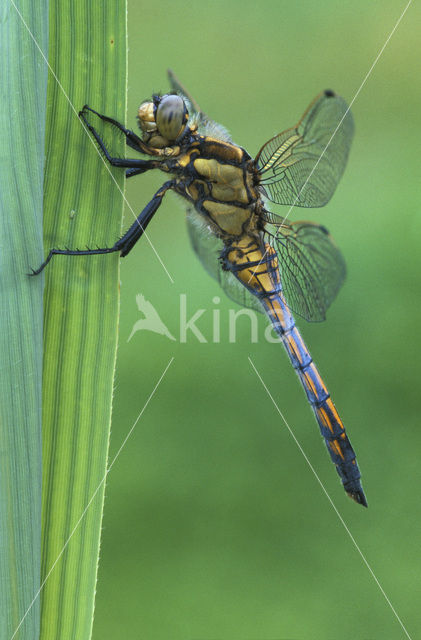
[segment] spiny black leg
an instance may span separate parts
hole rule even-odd
[[[113,247],[109,248],[88,249],[84,250],[56,249],[51,249],[46,259],[36,270],[31,267],[31,273],[26,274],[29,276],[35,276],[41,273],[50,261],[54,255],[72,255],[76,256],[85,255],[93,255],[106,254],[114,252],[119,251],[119,248],[114,245]]]
[[[125,257],[130,251],[143,234],[148,224],[159,207],[166,192],[174,186],[174,181],[170,180],[165,183],[156,193],[149,203],[146,206],[128,230],[117,242],[114,246],[121,252],[121,257]]]
[[[144,152],[144,144],[142,140],[132,131],[126,128],[126,127],[116,120],[107,116],[101,114],[92,109],[87,105],[85,105],[79,113],[79,117],[83,120],[87,127],[92,131],[93,135],[95,135],[93,128],[88,122],[85,115],[85,111],[89,111],[104,121],[119,129],[126,137],[126,141],[129,146],[135,150]]]
[[[27,275],[31,276],[35,276],[41,273],[50,261],[54,255],[70,255],[74,256],[87,255],[96,255],[107,254],[119,251],[122,257],[127,255],[142,235],[153,216],[159,207],[166,192],[174,186],[174,181],[167,181],[156,193],[152,199],[146,206],[126,233],[110,248],[102,248],[81,250],[61,249],[51,249],[45,261],[36,269],[31,269],[32,272]]]
[[[156,161],[139,159],[124,159],[111,156],[102,139],[96,130],[86,119],[82,113],[81,117],[88,129],[95,139],[108,162],[113,166],[131,168],[136,168],[138,174],[157,167]]]
[[[137,175],[141,174],[148,170],[151,167],[146,167],[148,168],[131,168],[127,169],[125,174],[127,179]]]

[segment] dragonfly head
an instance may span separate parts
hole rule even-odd
[[[189,114],[184,101],[180,96],[172,94],[166,94],[162,96],[154,95],[151,101],[146,101],[141,104],[138,110],[138,119],[139,125],[143,133],[143,141],[149,146],[156,148],[163,148],[172,146],[180,142],[189,130],[188,120]]]

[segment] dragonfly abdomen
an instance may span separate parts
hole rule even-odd
[[[328,391],[296,326],[294,318],[284,298],[276,250],[268,244],[262,246],[257,239],[250,236],[244,236],[226,247],[221,256],[224,268],[231,271],[244,286],[259,299],[275,331],[281,339],[291,362],[303,386],[329,453],[348,495],[361,505],[368,506],[360,481],[360,473],[353,448],[346,434],[345,429]]]
[[[313,410],[328,451],[340,477],[345,490],[352,499],[367,507],[366,499],[360,481],[361,475],[356,460],[356,456],[346,433],[345,428],[332,400],[324,382],[296,326],[293,318],[287,307],[281,291],[266,298],[261,298],[262,303],[275,331],[280,337],[292,364],[303,386],[310,404]]]

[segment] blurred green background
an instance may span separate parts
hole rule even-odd
[[[298,323],[343,419],[358,457],[370,509],[363,509],[347,498],[328,456],[302,389],[280,345],[264,342],[265,317],[259,317],[259,344],[251,344],[247,319],[239,320],[236,344],[228,342],[228,309],[237,309],[204,271],[189,245],[182,206],[169,194],[147,232],[175,282],[171,282],[145,238],[122,264],[121,320],[110,459],[115,455],[172,356],[173,363],[108,476],[93,639],[113,638],[225,640],[326,639],[400,639],[405,634],[248,362],[250,355],[337,508],[412,637],[419,637],[421,617],[420,531],[421,527],[420,332],[420,101],[419,76],[421,9],[415,3],[408,11],[352,108],[357,129],[348,167],[333,199],[323,210],[294,210],[292,219],[311,219],[326,224],[344,253],[348,268],[346,283],[323,324]],[[129,126],[134,128],[137,105],[154,92],[167,90],[166,68],[171,66],[205,111],[228,128],[234,140],[254,155],[268,138],[295,123],[314,96],[323,88],[333,88],[350,102],[404,8],[404,2],[374,0],[306,2],[265,1],[139,2],[129,1]],[[135,302],[139,292],[152,303],[176,339],[141,330],[127,342],[134,323],[142,317]],[[162,174],[148,174],[128,181],[126,194],[135,211],[140,211],[163,181]],[[179,342],[179,294],[186,293],[188,314],[207,309],[197,324],[209,343],[201,344],[190,331],[186,345]],[[221,342],[212,344],[212,309],[221,309]]]

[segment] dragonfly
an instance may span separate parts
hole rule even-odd
[[[254,159],[232,140],[227,130],[209,117],[172,72],[168,71],[171,92],[154,95],[141,103],[137,114],[140,136],[115,119],[101,114],[85,104],[79,115],[110,165],[124,169],[127,179],[157,168],[165,173],[167,178],[127,231],[112,247],[77,249],[51,249],[43,263],[31,275],[38,275],[55,255],[95,255],[119,252],[122,257],[127,255],[144,233],[167,192],[172,191],[182,197],[186,206],[188,231],[193,248],[205,268],[219,283],[228,296],[242,305],[264,312],[281,341],[304,389],[329,453],[348,496],[361,505],[367,506],[355,453],[333,401],[296,325],[293,313],[309,321],[323,321],[344,280],[346,269],[342,255],[325,226],[307,221],[291,221],[270,211],[269,203],[307,208],[324,206],[331,198],[346,166],[354,130],[353,118],[345,100],[330,90],[325,90],[314,99],[296,125],[274,136],[263,145]],[[92,123],[95,119],[119,130],[125,136],[127,147],[148,158],[123,158],[112,156],[100,134]]]

